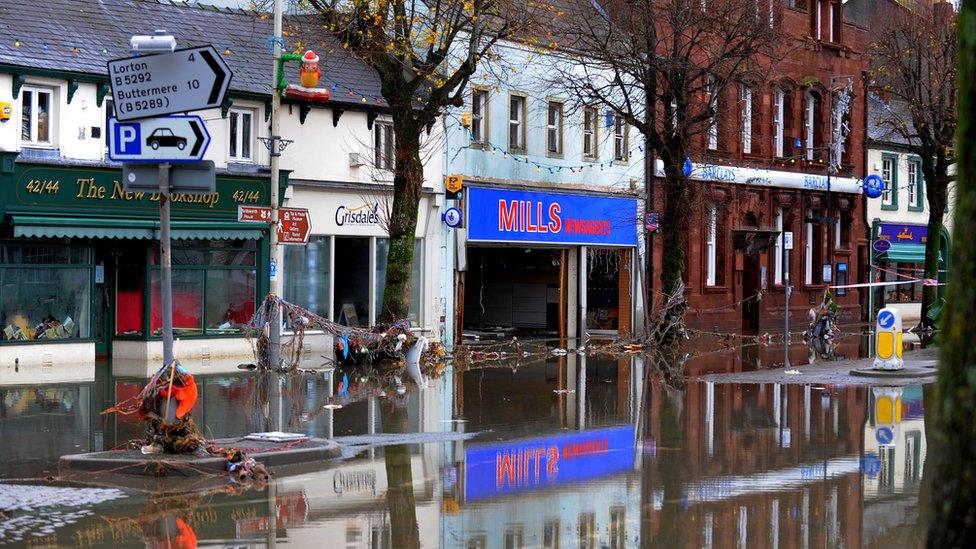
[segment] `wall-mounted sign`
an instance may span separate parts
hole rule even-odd
[[[448,193],[458,193],[462,189],[463,185],[463,177],[456,175],[451,176],[445,176],[445,188]]]
[[[887,241],[893,244],[897,243],[902,244],[925,244],[927,241],[927,226],[923,225],[915,225],[895,223],[881,223],[878,240],[882,240]]]
[[[356,225],[378,225],[380,221],[379,212],[379,203],[365,203],[352,207],[341,205],[335,210],[335,221],[337,226]]]
[[[634,429],[632,425],[556,436],[483,445],[468,445],[465,454],[465,499],[470,501],[512,493],[532,490],[595,478],[634,469]]]
[[[829,181],[825,175],[720,165],[692,163],[692,169],[688,177],[693,180],[712,181],[725,183],[744,184],[768,187],[814,190],[827,190],[829,185],[830,191],[861,194],[863,188],[862,183],[857,178],[831,177]],[[658,177],[665,177],[663,160],[655,160],[655,172]],[[683,166],[686,171],[688,166]]]
[[[460,209],[453,207],[448,209],[442,214],[442,218],[446,225],[452,228],[458,228],[462,223],[463,217]]]
[[[784,249],[789,250],[794,250],[794,245],[793,232],[791,231],[785,231],[783,234]]]
[[[891,242],[888,240],[875,240],[873,244],[873,249],[878,253],[883,253],[888,251],[891,247]]]
[[[0,102],[0,122],[5,122],[12,117],[12,105],[8,102]]]
[[[310,234],[310,220],[308,208],[278,208],[278,243],[283,244],[307,244]],[[238,221],[268,223],[271,218],[271,208],[263,206],[239,206],[238,211]]]
[[[582,195],[474,187],[469,187],[467,194],[467,216],[468,240],[476,242],[510,242],[517,243],[636,246],[637,242],[638,215],[636,198]]]

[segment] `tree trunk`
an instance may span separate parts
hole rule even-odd
[[[976,245],[956,245],[952,250],[947,303],[942,317],[941,356],[934,421],[937,453],[930,453],[928,459],[937,459],[936,474],[932,486],[932,519],[929,525],[927,546],[937,548],[976,546],[976,491],[972,488],[976,480],[976,427],[976,349],[972,338],[976,331]],[[976,73],[976,1],[964,0],[959,15],[959,66],[958,121],[958,175],[954,227],[956,242],[968,242],[967,234],[976,224],[976,84],[971,76]]]
[[[390,516],[391,536],[394,546],[415,549],[419,549],[420,543],[412,475],[410,446],[405,444],[388,446],[384,450],[384,461],[388,481],[387,498]],[[409,431],[407,410],[404,404],[389,402],[380,402],[383,433],[405,433]]]
[[[385,283],[382,304],[377,318],[379,323],[390,323],[408,317],[411,292],[411,274],[413,266],[415,237],[422,186],[424,179],[423,165],[420,154],[420,130],[407,123],[395,123],[395,146],[394,195],[387,222],[389,238]]]
[[[691,212],[689,201],[690,195],[688,182],[683,173],[684,149],[679,147],[668,150],[661,153],[665,174],[665,198],[664,211],[661,221],[663,261],[660,276],[665,307],[656,330],[656,340],[662,344],[671,344],[677,342],[683,334],[684,328],[683,318],[685,307],[682,294],[680,303],[668,303],[669,298],[674,295],[682,284],[685,265],[685,239],[689,226],[689,216]]]
[[[924,278],[928,279],[939,280],[939,256],[942,232],[947,204],[947,176],[943,173],[937,173],[943,166],[938,165],[933,168],[933,176],[927,180],[926,196],[929,208],[929,216],[927,226],[927,240],[925,248],[924,273]],[[931,309],[937,304],[938,286],[924,286],[921,310],[921,324],[923,329],[934,329],[938,322],[930,316]]]

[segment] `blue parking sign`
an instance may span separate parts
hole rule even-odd
[[[127,123],[117,122],[114,126],[114,142],[116,149],[114,153],[120,155],[136,155],[141,154],[142,141],[141,138],[140,125],[137,123]]]

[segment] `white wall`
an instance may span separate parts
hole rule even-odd
[[[904,223],[918,225],[927,225],[930,211],[927,197],[924,201],[924,207],[922,211],[909,211],[908,206],[908,191],[906,187],[908,182],[908,162],[911,155],[899,151],[876,148],[870,148],[868,152],[868,174],[882,175],[882,163],[884,154],[898,155],[898,193],[897,210],[883,210],[881,198],[867,200],[868,223],[877,218],[886,223]],[[947,230],[951,232],[953,218],[955,199],[954,185],[950,185],[949,204],[944,221]]]

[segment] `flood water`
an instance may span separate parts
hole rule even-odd
[[[146,379],[111,376],[111,364],[98,365],[93,383],[0,387],[0,544],[42,547],[262,547],[269,546],[373,548],[426,547],[468,548],[777,547],[917,547],[923,542],[919,500],[925,498],[926,446],[924,403],[930,388],[718,383],[676,379],[660,374],[661,366],[636,357],[596,358],[572,354],[515,364],[499,361],[447,368],[420,390],[409,384],[406,393],[370,382],[369,374],[334,372],[284,376],[244,372],[196,376],[202,392],[193,416],[209,438],[226,437],[270,429],[278,414],[285,429],[338,440],[347,444],[346,455],[311,472],[279,477],[262,486],[234,487],[221,482],[177,493],[55,479],[60,455],[111,449],[143,435],[136,419],[99,413],[110,404],[138,393]],[[740,370],[775,359],[775,348],[700,353],[682,365],[688,374]],[[886,398],[901,398],[901,418],[890,419],[882,402]]]

